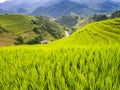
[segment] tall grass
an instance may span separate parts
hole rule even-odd
[[[61,47],[55,46],[31,46],[12,47],[6,48],[1,48],[0,51],[0,90],[120,90],[120,50],[119,45],[110,45],[106,46],[102,46],[104,47],[98,46],[59,46]]]

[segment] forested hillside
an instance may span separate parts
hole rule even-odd
[[[35,17],[23,15],[15,14],[10,14],[12,15],[7,14],[5,15],[0,15],[0,37],[1,35],[0,40],[0,46],[12,45],[17,44],[32,44],[41,43],[39,42],[43,40],[47,40],[49,41],[61,38],[65,36],[64,30],[62,26],[59,25],[53,21],[51,21],[48,19],[41,16],[42,17]]]

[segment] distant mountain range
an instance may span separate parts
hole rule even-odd
[[[39,0],[30,1],[26,0],[27,1],[23,0],[10,0],[3,3],[0,3],[0,14],[9,13],[19,13],[33,15],[45,15],[54,17],[58,17],[65,14],[69,15],[70,14],[75,14],[85,16],[90,16],[96,13],[110,13],[116,10],[120,9],[120,1],[118,0],[98,0],[100,1],[96,0],[82,0],[84,1],[78,0],[53,0],[55,1],[51,0],[47,0],[43,1]]]
[[[96,3],[88,3],[90,4],[86,3],[87,4],[83,3],[77,3],[72,1],[66,0],[67,1],[63,1],[58,3],[57,4],[46,7],[38,7],[35,11],[34,10],[32,14],[35,15],[48,15],[53,17],[57,17],[65,14],[73,14],[73,13],[78,15],[87,16],[94,15],[92,14],[99,13],[110,13],[114,11],[115,10],[116,10],[120,9],[120,3],[113,2],[111,1],[107,1]]]
[[[22,9],[27,11],[23,13],[32,13],[32,11],[41,6],[44,7],[49,6],[55,4],[59,2],[59,0],[51,1],[53,0],[44,0],[46,1],[42,0],[44,1],[38,0],[8,0],[8,1],[1,3],[0,4],[0,9],[3,10],[12,11],[12,14],[14,12],[15,13],[19,13],[19,10]]]
[[[35,15],[43,14],[44,15],[48,15],[53,17],[57,17],[65,14],[69,14],[73,13],[81,15],[87,15],[88,17],[88,15],[93,13],[94,10],[90,8],[86,5],[82,4],[79,4],[75,2],[69,1],[63,1],[59,3],[57,3],[57,4],[46,7],[40,7],[35,10],[32,14]]]

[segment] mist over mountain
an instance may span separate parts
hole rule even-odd
[[[40,2],[42,4],[48,2],[56,2],[65,1],[69,1],[67,0],[53,0],[55,1],[51,0],[0,0],[0,4],[1,3],[8,1],[16,3],[31,3]],[[90,2],[94,3],[93,2],[95,3],[107,1],[120,2],[120,0],[68,0],[71,1],[82,3],[86,3]]]
[[[27,13],[29,13],[33,11],[35,9],[40,6],[44,7],[49,6],[51,5],[59,2],[59,0],[51,1],[53,0],[8,0],[2,3],[0,3],[0,9],[11,11],[12,11],[16,13],[18,13],[16,12],[20,9],[22,9],[26,10]]]
[[[90,9],[87,5],[81,4],[67,0],[63,0],[65,1],[61,1],[61,2],[54,5],[53,5],[46,7],[40,7],[35,10],[32,14],[35,15],[47,15],[53,17],[57,17],[63,15],[68,15],[74,13],[79,15],[83,15],[84,17],[84,15],[89,16],[88,14],[92,14],[92,9]]]
[[[83,15],[87,16],[91,15],[95,13],[108,13],[118,9],[120,9],[120,0],[9,0],[5,1],[0,1],[3,3],[0,3],[1,14],[8,13],[21,13],[28,14],[32,13],[32,15],[42,15],[40,14],[45,15],[43,14],[48,15],[54,17],[61,16],[59,15],[74,13],[79,15]],[[84,8],[82,7],[83,5],[84,7]],[[60,12],[58,11],[61,10]],[[67,4],[64,4],[65,3]],[[52,12],[53,11],[55,12]]]
[[[120,0],[1,0],[0,2],[3,2],[0,4],[0,8],[4,8],[13,7],[15,5],[20,5],[24,4],[28,6],[38,6],[38,5],[43,7],[58,3],[64,1],[71,1],[79,3],[86,3],[84,4],[88,3],[86,4],[90,3],[88,4],[93,3],[98,3],[102,2],[107,1],[120,2]],[[1,7],[2,6],[4,7]],[[8,7],[5,7],[6,6]]]
[[[77,2],[70,0],[72,1],[68,0],[62,0],[62,1],[54,5],[51,5],[47,7],[41,7],[41,6],[36,9],[32,14],[33,15],[47,15],[53,17],[58,17],[62,15],[66,15],[75,14],[83,16],[90,16],[94,14],[100,13],[104,14],[102,13],[110,13],[114,11],[115,10],[119,10],[120,8],[120,4],[119,2],[115,2],[111,0],[112,1],[107,0],[95,1],[91,0],[90,2],[90,0],[86,0],[86,2],[84,1],[78,1],[80,0],[76,1]]]
[[[98,3],[106,1],[119,2],[120,2],[120,0],[70,0],[73,1],[80,3]]]

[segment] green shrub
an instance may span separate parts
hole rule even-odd
[[[120,9],[119,11],[115,11],[115,12],[111,14],[111,18],[119,18],[120,16]]]
[[[24,44],[24,41],[22,37],[20,36],[19,35],[16,39],[15,45],[16,43],[16,45],[23,44]]]
[[[27,44],[31,44],[29,45],[36,44],[40,44],[40,42],[42,39],[42,37],[40,36],[38,36],[34,38],[28,41],[27,40]]]

